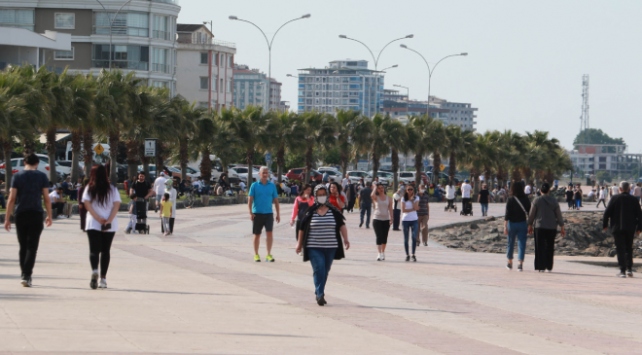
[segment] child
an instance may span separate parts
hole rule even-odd
[[[126,234],[130,234],[133,229],[135,228],[136,222],[136,209],[135,202],[136,196],[137,195],[134,194],[130,195],[130,201],[128,205],[129,222],[125,231]]]
[[[163,197],[161,201],[161,216],[164,230],[165,230],[164,236],[170,235],[170,229],[169,222],[172,215],[172,202],[170,201],[170,197],[169,193],[164,193]]]

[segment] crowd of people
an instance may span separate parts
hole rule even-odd
[[[347,176],[344,180],[296,187],[299,193],[294,201],[290,224],[295,232],[296,252],[312,265],[316,301],[319,306],[326,305],[325,288],[333,261],[344,258],[350,246],[345,214],[360,209],[359,228],[373,228],[378,261],[385,261],[389,230],[403,232],[405,262],[417,262],[416,249],[422,244],[428,246],[428,224],[430,213],[430,200],[435,196],[430,186],[400,183],[398,189],[389,196],[385,185],[377,181],[352,183]],[[551,272],[553,268],[555,239],[558,232],[564,237],[566,232],[560,206],[555,195],[556,187],[545,182],[538,187],[516,180],[510,186],[510,193],[505,193],[504,233],[507,238],[506,269],[513,270],[515,249],[517,244],[517,270],[523,272],[527,237],[532,234],[535,242],[534,266],[538,272]],[[59,210],[64,188],[57,187],[51,191],[47,176],[38,170],[39,158],[33,154],[25,157],[25,170],[14,175],[7,203],[5,230],[11,231],[11,216],[14,215],[19,245],[19,259],[22,286],[30,287],[41,233],[45,226],[51,226],[54,208]],[[122,201],[117,188],[109,181],[107,168],[101,164],[91,168],[90,176],[75,188],[82,230],[87,234],[91,272],[90,288],[107,288],[106,278],[110,262],[111,245],[118,228],[117,214]],[[604,205],[603,228],[614,236],[620,270],[618,277],[632,277],[633,239],[642,231],[641,186],[624,182],[609,188],[602,186],[597,189],[597,200]],[[280,223],[279,193],[267,167],[260,167],[258,179],[248,189],[248,210],[252,227],[255,263],[263,261],[259,252],[263,230],[266,235],[266,262],[276,262],[272,254],[274,222]],[[136,180],[128,184],[130,222],[124,231],[131,232],[138,221],[140,207],[147,209],[147,199],[154,198],[155,213],[160,211],[162,233],[166,236],[173,234],[179,182],[161,173],[152,185],[143,173],[139,173]],[[446,210],[455,209],[456,194],[462,197],[462,210],[471,206],[474,188],[466,179],[457,190],[452,181],[445,185]],[[488,202],[503,200],[502,188],[489,191],[487,184],[483,182],[476,196],[484,217],[488,214]],[[570,185],[563,190],[571,209],[581,208],[582,192],[580,185]]]

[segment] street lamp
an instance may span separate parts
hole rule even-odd
[[[310,18],[312,14],[305,14],[297,18],[292,19],[282,24],[276,31],[270,41],[264,31],[257,25],[250,21],[243,19],[239,18],[236,16],[229,16],[229,19],[232,20],[244,22],[249,24],[253,26],[259,30],[262,34],[266,41],[268,48],[269,63],[268,76],[271,81],[271,55],[273,43],[275,37],[280,30],[286,25],[292,22],[304,19]],[[269,101],[268,106],[269,108]]]
[[[113,35],[113,24],[117,16],[123,8],[133,0],[128,0],[122,5],[120,7],[116,12],[114,16],[109,18],[110,22],[110,41],[109,54],[109,58],[108,62],[110,71],[111,71],[112,53],[112,47],[113,47],[112,43]],[[96,0],[103,8],[106,12],[107,10],[105,6],[104,6],[100,0]]]
[[[212,75],[213,53],[211,43],[210,44],[210,48],[208,52],[208,111],[211,112],[212,108]],[[213,20],[208,21],[203,21],[203,25],[210,24],[210,32],[213,38]],[[219,103],[218,96],[219,96],[217,91],[217,108]]]
[[[385,73],[386,70],[394,68],[396,68],[399,66],[396,64],[394,65],[383,69],[379,72]]]
[[[414,36],[415,35],[411,34],[404,37],[394,39],[386,44],[379,52],[376,58],[375,57],[373,52],[372,51],[366,44],[359,40],[352,38],[349,37],[345,35],[339,35],[339,38],[351,40],[359,43],[363,45],[370,53],[374,62],[375,67],[375,71],[377,71],[379,58],[387,46],[396,41],[413,38]]]
[[[408,47],[404,44],[401,44],[400,47],[411,51],[419,55],[424,61],[427,67],[429,75],[428,90],[427,113],[429,117],[430,96],[431,88],[431,79],[435,69],[440,62],[448,58],[458,56],[466,56],[469,54],[466,52],[459,53],[448,55],[442,58],[434,65],[432,69],[423,55],[417,51],[413,49]]]
[[[393,84],[394,87],[398,87],[401,88],[406,89],[407,93],[407,100],[406,113],[408,116],[409,108],[409,87],[401,85],[395,84]]]
[[[298,78],[300,77],[295,75],[290,74],[286,74],[287,77]]]

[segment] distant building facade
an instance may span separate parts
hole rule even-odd
[[[61,1],[57,0],[0,0],[0,27],[16,27],[39,33],[54,31],[71,35],[71,50],[45,50],[40,53],[40,61],[50,66],[63,68],[68,67],[72,72],[87,73],[98,73],[101,69],[110,67],[135,72],[137,77],[147,80],[148,85],[166,87],[175,93],[175,83],[174,72],[176,53],[176,19],[180,10],[176,0],[134,0],[123,6],[123,0],[102,0],[101,2],[88,0]]]
[[[199,24],[178,24],[176,30],[178,38],[176,77],[177,92],[191,102],[196,102],[199,107],[210,108],[217,111],[223,108],[231,107],[233,103],[233,93],[232,86],[234,62],[234,56],[236,52],[236,47],[234,43],[215,40],[213,35],[205,25]]]
[[[638,174],[640,165],[642,162],[642,154],[637,154],[627,153],[627,149],[626,145],[610,144],[576,144],[574,150],[569,152],[570,158],[573,166],[576,170],[585,174],[594,174],[599,171],[607,171],[613,176],[626,176]]]
[[[261,106],[265,111],[272,110],[279,110],[281,102],[281,83],[273,79],[268,78],[266,74],[261,72],[257,69],[251,69],[246,65],[234,65],[233,76],[234,87],[233,98],[234,106],[240,109],[243,109],[249,106]]]
[[[364,60],[337,60],[329,63],[327,68],[308,68],[299,70],[298,89],[298,100],[297,107],[299,113],[313,111],[325,112],[334,114],[338,109],[358,111],[370,118],[376,113],[381,112],[383,107],[384,81],[383,73],[368,69],[368,62]]]

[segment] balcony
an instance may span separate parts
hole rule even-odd
[[[148,71],[149,66],[148,62],[133,61],[117,60],[112,60],[111,65],[112,68],[125,69],[133,70]],[[109,60],[92,60],[92,67],[97,68],[109,68]]]
[[[151,71],[153,72],[170,73],[171,68],[169,65],[156,63],[152,63],[152,67]]]
[[[171,32],[167,31],[153,30],[152,32],[153,38],[165,40],[171,40]]]

